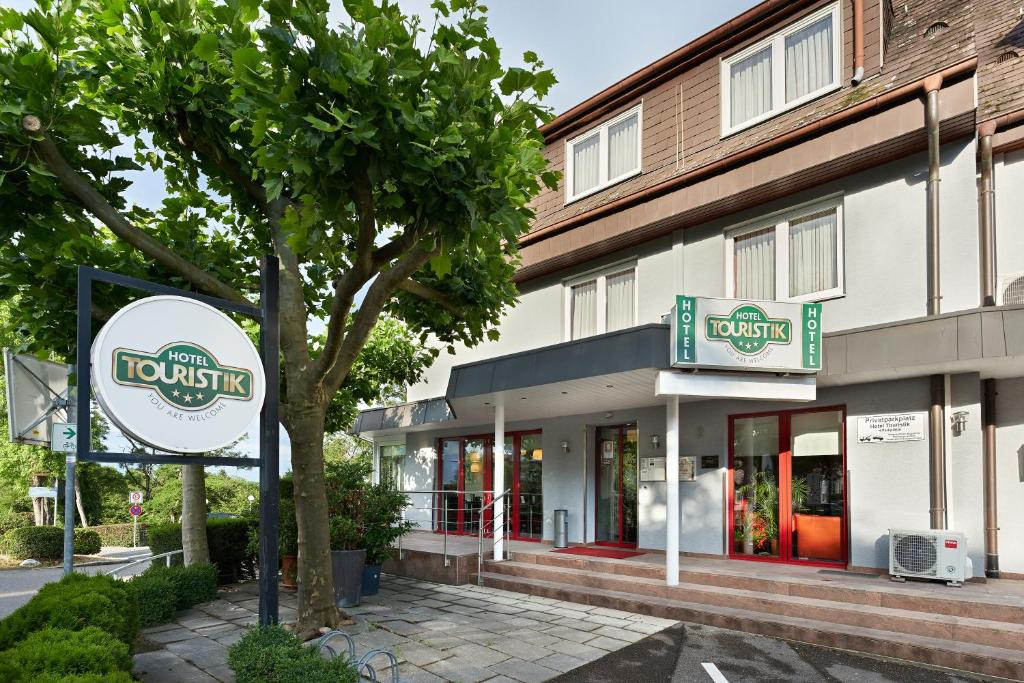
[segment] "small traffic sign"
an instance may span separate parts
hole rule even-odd
[[[51,439],[51,450],[55,452],[74,453],[77,447],[77,432],[75,424],[57,422],[53,424]]]
[[[129,502],[134,505],[143,503],[143,491],[131,491],[129,494]]]
[[[143,511],[141,505],[135,505],[131,506],[129,510],[130,514],[134,517],[137,517],[141,515]]]

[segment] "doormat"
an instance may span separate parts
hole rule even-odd
[[[586,547],[569,547],[571,548],[558,549],[554,550],[555,553],[574,554],[587,556],[617,559],[624,559],[646,554],[642,552],[605,548]]]

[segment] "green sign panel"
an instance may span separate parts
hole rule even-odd
[[[119,348],[114,352],[113,379],[118,384],[154,389],[164,401],[182,410],[198,410],[208,407],[221,398],[246,401],[253,398],[253,375],[249,370],[221,365],[206,349],[188,342],[175,342],[164,347],[155,353]]]
[[[792,322],[787,319],[772,319],[756,304],[746,304],[736,308],[728,315],[708,315],[705,320],[705,335],[708,340],[722,340],[728,342],[737,352],[747,355],[759,354],[768,344],[790,344],[792,337]]]

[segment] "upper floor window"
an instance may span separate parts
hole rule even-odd
[[[727,297],[741,299],[792,301],[820,300],[843,295],[844,288],[842,204],[840,197],[830,201],[779,214],[768,219],[744,226],[726,234]]]
[[[567,203],[591,194],[640,172],[642,105],[638,105],[624,113],[566,143],[566,158],[565,199]]]
[[[573,340],[630,327],[636,324],[637,295],[634,265],[620,265],[565,282],[566,338]]]
[[[839,7],[837,3],[819,10],[782,31],[755,44],[721,62],[722,104],[722,134],[726,135],[753,125],[790,108],[798,106],[839,86],[841,59],[841,32]]]

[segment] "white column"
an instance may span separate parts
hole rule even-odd
[[[679,548],[680,526],[679,483],[679,396],[669,396],[667,400],[665,441],[666,445],[666,482],[667,494],[666,499],[667,515],[665,552],[666,556],[666,584],[672,587],[679,584]]]
[[[380,445],[375,443],[374,442],[372,453],[372,464],[373,468],[371,476],[372,484],[376,485],[380,483]]]
[[[499,562],[503,559],[505,528],[506,521],[504,514],[506,499],[497,500],[505,488],[504,476],[505,415],[503,404],[498,403],[494,407],[494,439],[492,476],[493,482],[493,492],[495,503],[493,508],[494,550],[494,560]]]

